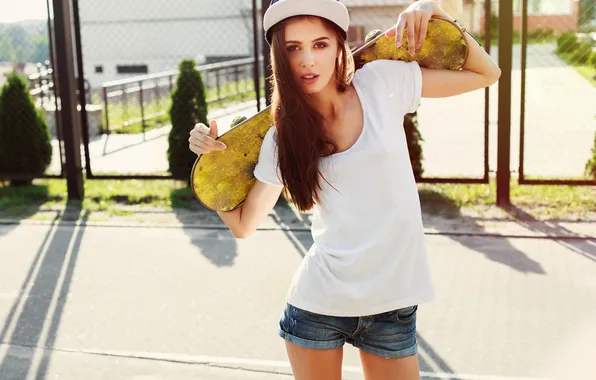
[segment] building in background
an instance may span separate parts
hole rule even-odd
[[[351,48],[362,45],[368,32],[377,29],[386,30],[395,25],[399,14],[413,2],[410,0],[341,0],[348,8],[350,15],[350,27],[348,31],[348,42]]]
[[[166,1],[152,0],[79,0],[82,48],[85,76],[93,87],[99,86],[104,82],[139,75],[176,69],[182,59],[194,59],[199,63],[211,62],[252,56],[253,46],[251,0],[170,0]]]
[[[350,12],[351,24],[348,36],[348,42],[352,48],[363,44],[366,36],[370,31],[376,29],[387,30],[396,24],[398,15],[410,5],[414,1],[410,0],[341,0],[348,8]],[[484,10],[484,1],[478,0],[437,0],[437,2],[447,13],[462,23],[469,30],[474,33],[480,32],[481,24],[481,20]]]
[[[562,33],[568,31],[577,32],[579,27],[579,0],[527,0],[528,7],[527,11],[528,15],[528,32],[532,32],[542,28],[542,30],[551,29],[557,33]],[[513,0],[513,14],[514,16],[513,23],[515,31],[520,32],[522,27],[522,0]],[[498,0],[493,0],[492,7],[494,13],[498,14]],[[483,16],[480,21],[484,25],[485,20]]]
[[[171,0],[167,1],[151,0],[79,0],[80,12],[84,73],[92,88],[97,88],[104,82],[140,75],[175,70],[182,59],[193,58],[200,64],[253,56],[252,0]],[[351,25],[348,35],[349,44],[353,47],[363,44],[366,35],[370,30],[379,29],[386,30],[395,24],[399,13],[411,4],[413,0],[341,0],[350,9]],[[473,31],[479,31],[483,3],[478,0],[438,0],[442,7]],[[259,36],[262,36],[261,20],[258,16]],[[261,0],[257,0],[259,16]]]

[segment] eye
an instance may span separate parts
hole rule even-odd
[[[315,45],[318,48],[322,48],[320,49],[327,47],[327,44],[323,42],[320,42]]]
[[[299,48],[297,47],[299,46],[293,45],[287,47],[287,51],[290,52],[294,51]]]

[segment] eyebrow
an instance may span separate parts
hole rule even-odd
[[[328,37],[322,36],[324,37],[320,37],[312,41],[312,42],[316,42],[322,40],[330,40],[330,38]],[[303,42],[297,41],[289,40],[291,41],[286,41],[286,45],[288,43],[293,43],[300,44]]]

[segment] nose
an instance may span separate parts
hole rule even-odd
[[[308,49],[304,49],[302,54],[301,57],[301,66],[304,67],[313,67],[315,62],[315,60],[314,55],[312,51]]]

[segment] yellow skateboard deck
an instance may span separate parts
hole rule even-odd
[[[191,185],[196,198],[207,208],[214,211],[231,211],[241,206],[256,179],[252,173],[258,160],[261,145],[265,135],[273,124],[269,106],[250,118],[234,120],[238,124],[217,138],[228,147],[221,151],[214,151],[198,157],[193,166],[191,174]],[[455,22],[434,16],[429,21],[426,38],[421,48],[417,50],[414,56],[410,56],[407,47],[407,37],[404,31],[402,46],[398,48],[395,45],[395,36],[388,37],[380,31],[372,31],[367,37],[367,43],[353,51],[354,61],[356,71],[367,63],[379,59],[385,59],[407,61],[417,61],[421,67],[439,69],[460,70],[467,60],[468,48],[463,32]]]

